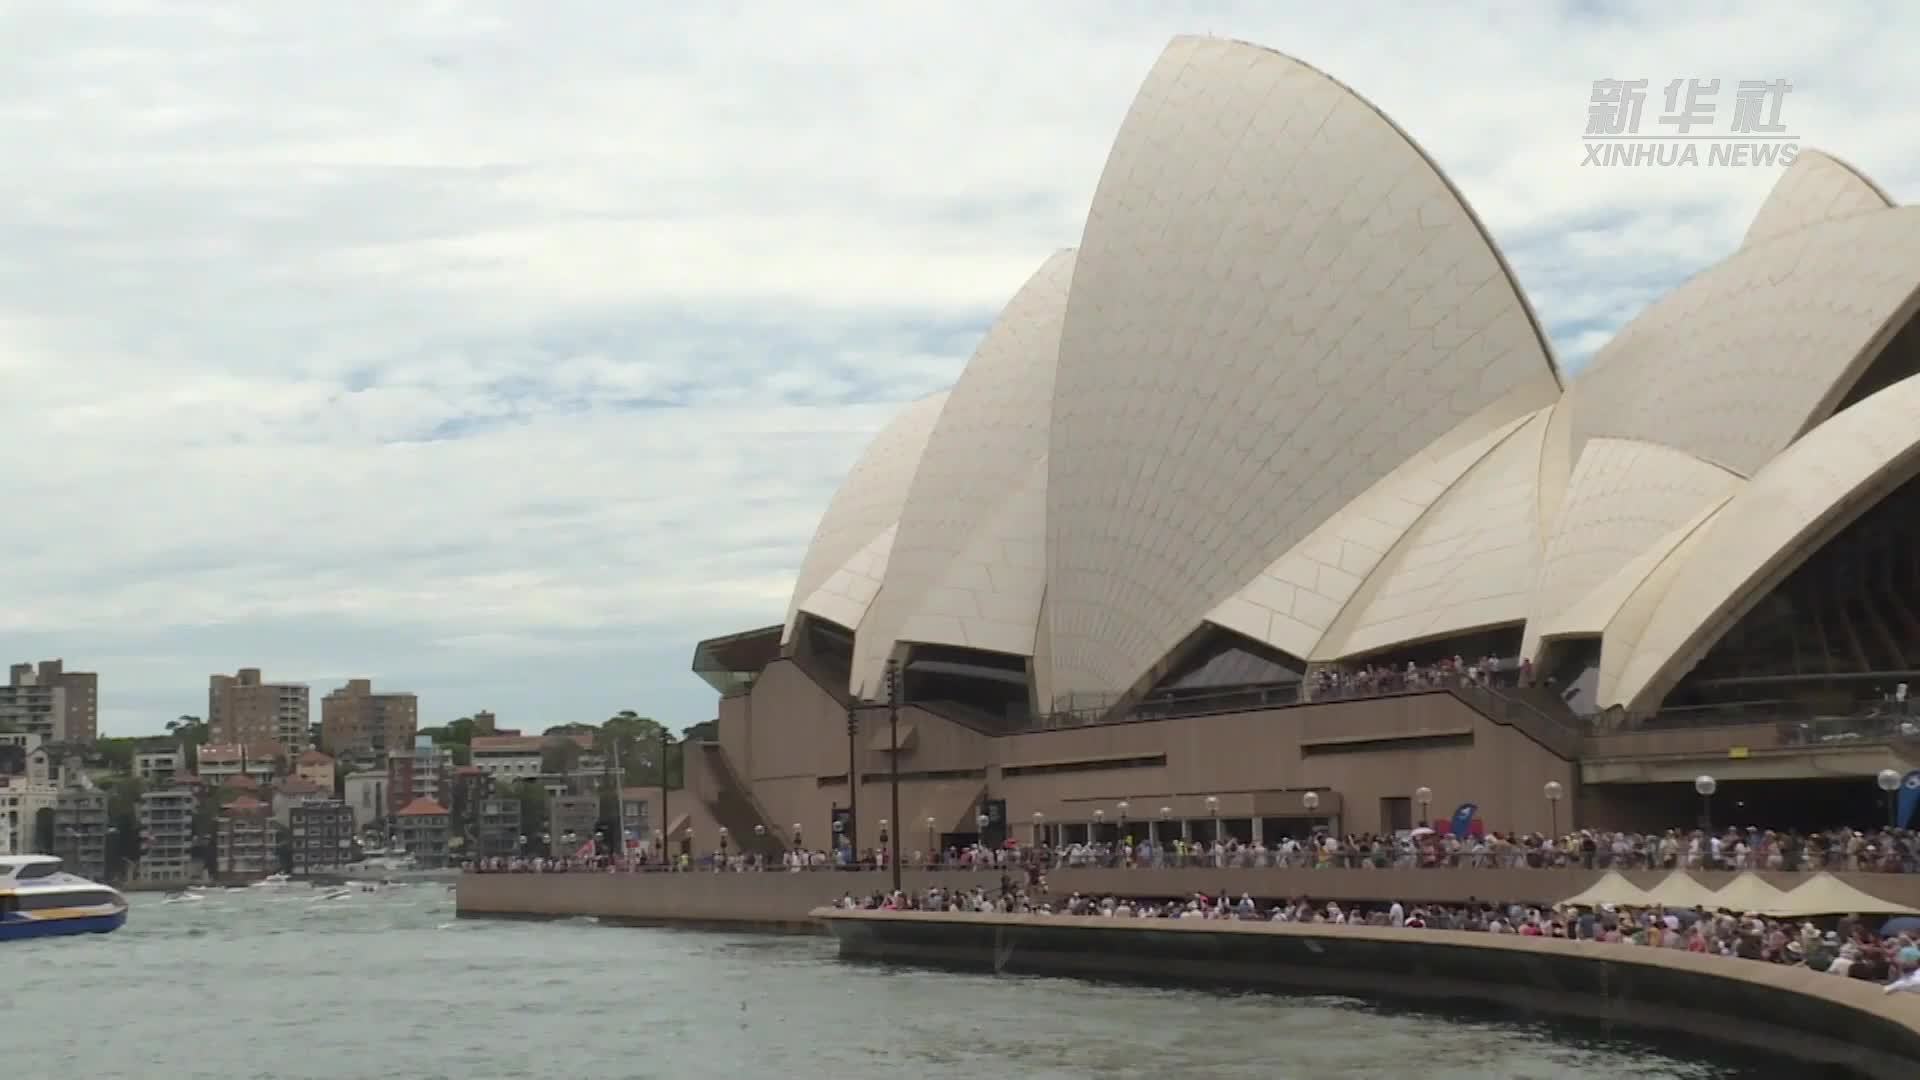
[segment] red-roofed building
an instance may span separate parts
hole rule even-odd
[[[218,873],[224,876],[253,876],[271,873],[275,867],[274,824],[269,814],[267,805],[251,795],[242,793],[224,806],[215,822],[216,864]]]
[[[244,774],[263,782],[269,781],[274,775],[276,759],[284,756],[284,750],[276,743],[262,743],[250,745],[211,743],[197,748],[197,772],[212,784],[219,785],[229,778]]]
[[[415,799],[395,814],[394,824],[401,846],[420,868],[439,868],[447,865],[451,819],[448,810],[434,799],[423,797]]]

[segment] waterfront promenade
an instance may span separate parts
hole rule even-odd
[[[636,923],[755,928],[793,932],[819,932],[811,911],[849,894],[863,896],[891,889],[891,874],[882,870],[799,872],[671,872],[467,873],[457,884],[457,910],[462,917],[592,917]],[[1168,898],[1205,893],[1248,894],[1264,902],[1305,896],[1322,901],[1462,904],[1474,899],[1549,905],[1580,893],[1601,879],[1603,871],[1578,869],[1307,869],[1253,868],[1123,869],[1063,867],[1048,873],[1049,894]],[[1920,908],[1920,875],[1843,872],[1835,875],[1853,887],[1903,906]],[[937,885],[955,889],[997,886],[999,870],[902,870],[902,887],[915,893]],[[1691,875],[1708,889],[1720,889],[1737,875],[1727,871],[1701,871]],[[1784,890],[1805,881],[1805,874],[1761,872],[1757,875]],[[1624,876],[1643,888],[1652,888],[1666,871],[1629,871]]]
[[[1115,978],[1150,982],[1361,995],[1450,1007],[1473,1003],[1530,1015],[1552,1015],[1625,1030],[1654,1031],[1779,1055],[1847,1076],[1902,1080],[1920,1073],[1920,994],[1886,994],[1877,985],[1797,968],[1668,950],[1566,940],[1456,931],[1264,922],[823,910],[811,913],[834,932],[843,958],[1019,974]]]

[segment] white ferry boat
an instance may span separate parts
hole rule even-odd
[[[44,855],[0,856],[0,941],[88,933],[108,933],[124,925],[128,908],[125,898],[112,888],[63,871],[61,859]]]

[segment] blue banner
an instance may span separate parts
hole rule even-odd
[[[1469,836],[1472,824],[1477,814],[1478,808],[1476,804],[1464,803],[1453,814],[1451,820],[1451,832],[1454,837],[1463,839]]]
[[[1897,811],[1897,819],[1901,828],[1911,828],[1917,809],[1920,809],[1920,769],[1915,769],[1904,777],[1898,794]]]

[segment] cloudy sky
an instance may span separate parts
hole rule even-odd
[[[1435,6],[1091,3],[901,5],[590,2],[0,0],[0,441],[7,453],[0,653],[101,671],[104,729],[128,735],[204,709],[206,675],[250,664],[323,691],[352,675],[419,692],[429,723],[488,707],[524,727],[598,718],[629,706],[681,726],[712,716],[712,693],[687,671],[696,639],[778,621],[806,540],[838,477],[893,407],[951,381],[997,308],[1052,249],[1074,245],[1108,145],[1138,83],[1170,35],[1193,31],[1255,40],[1312,61],[1373,98],[1441,161],[1505,247],[1568,364],[1575,364],[1652,296],[1731,250],[1777,169],[1583,169],[1581,142],[1593,79],[1722,79],[1792,80],[1781,118],[1796,135],[1852,161],[1903,201],[1920,198],[1919,79],[1904,49],[1920,38],[1920,7],[1902,6],[1513,4],[1476,15]]]

